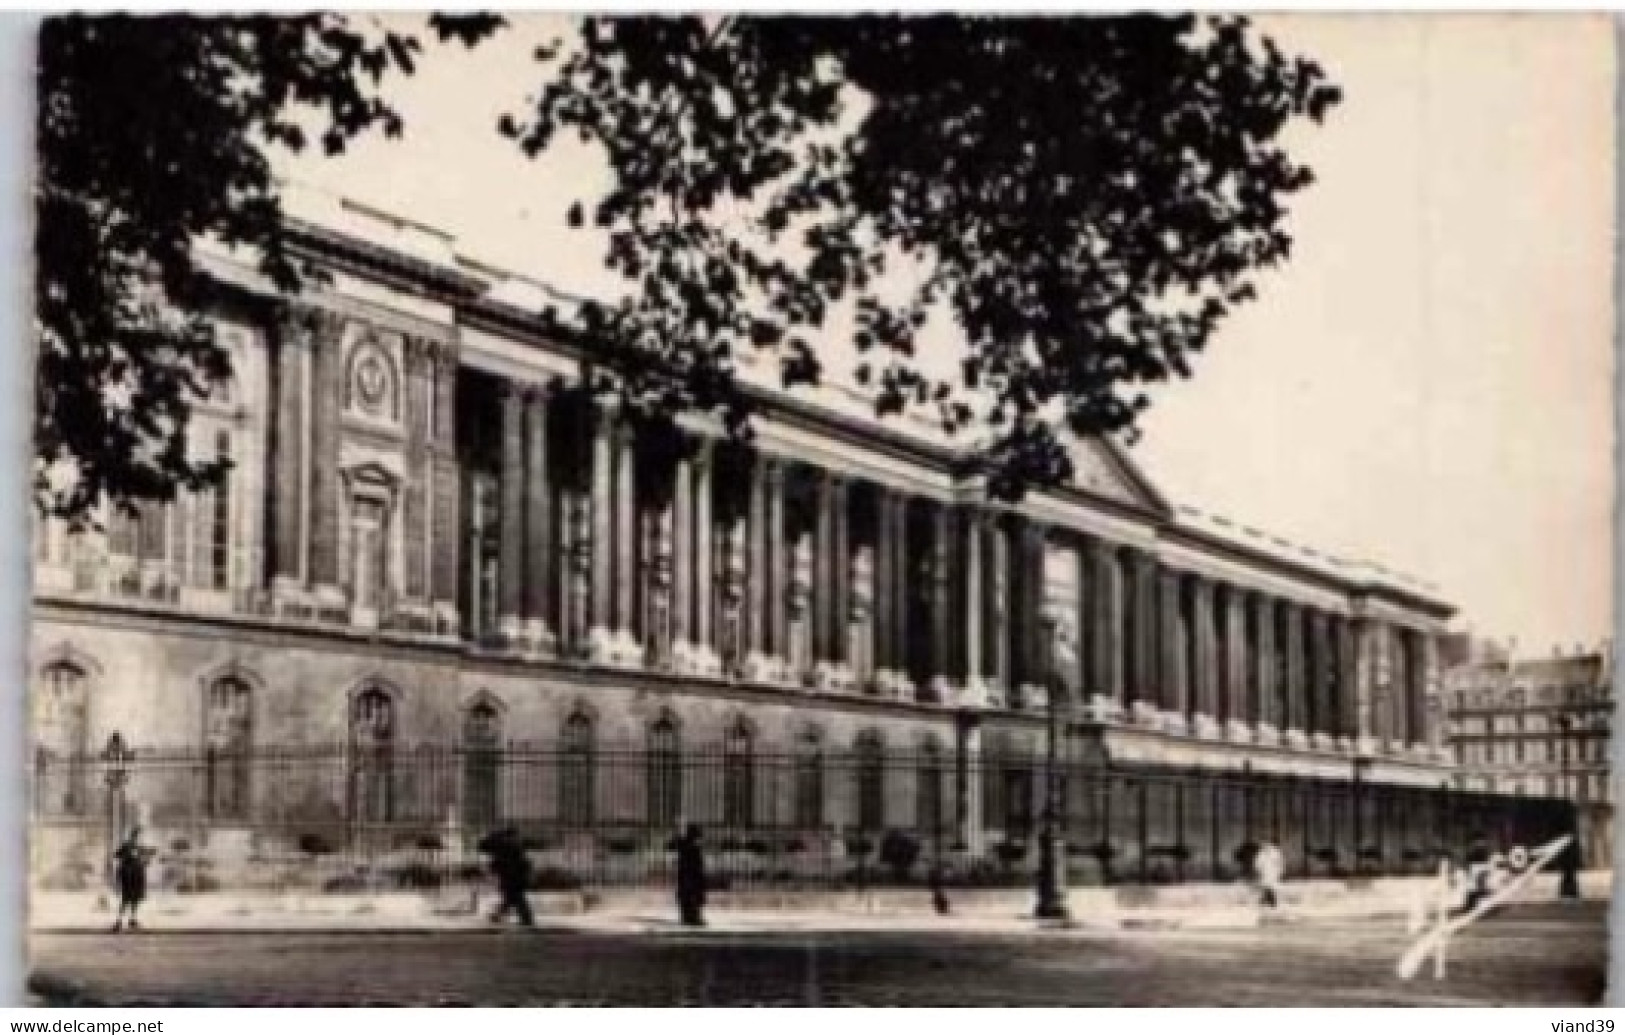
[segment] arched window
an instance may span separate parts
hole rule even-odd
[[[488,700],[479,700],[465,711],[463,725],[463,820],[465,824],[480,827],[491,827],[499,819],[499,778],[501,727],[501,716],[496,706]]]
[[[570,715],[562,727],[559,760],[559,811],[561,821],[567,825],[584,826],[592,823],[594,815],[595,756],[596,752],[594,723],[591,717],[583,712],[577,711]]]
[[[36,739],[37,805],[46,814],[82,814],[89,809],[88,679],[83,669],[71,663],[61,662],[50,665],[43,670],[36,703]]]
[[[679,820],[682,806],[682,765],[678,725],[671,713],[664,713],[649,728],[647,736],[647,790],[648,822],[655,826],[671,826]]]
[[[386,691],[372,685],[356,695],[352,701],[350,722],[351,772],[351,817],[359,822],[386,822],[394,818],[394,751],[396,735],[395,703]]]
[[[865,831],[876,831],[884,827],[884,795],[885,773],[884,745],[880,734],[872,729],[861,732],[855,743],[855,753],[857,788],[858,826]]]
[[[944,773],[942,750],[938,741],[933,736],[922,744],[918,761],[916,795],[916,824],[921,835],[934,841],[940,839],[944,818],[942,811],[942,792]]]
[[[205,739],[205,809],[210,818],[220,820],[246,820],[249,811],[252,734],[252,690],[245,681],[235,676],[228,676],[212,682],[206,690],[204,735]]]
[[[1031,757],[1024,752],[1019,755],[1012,750],[1001,759],[1002,771],[1002,780],[1000,809],[1005,829],[1015,836],[1024,837],[1031,832],[1033,817],[1033,805],[1035,782]]]
[[[754,801],[754,733],[747,720],[740,716],[727,731],[724,743],[724,824],[736,828],[750,827],[753,823]]]
[[[795,765],[795,818],[798,826],[805,829],[815,829],[823,827],[824,805],[824,767],[821,735],[816,728],[810,727],[803,732],[798,743]]]

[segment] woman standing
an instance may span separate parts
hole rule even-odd
[[[120,899],[113,929],[114,933],[122,931],[127,914],[129,930],[139,929],[137,912],[146,892],[146,871],[149,853],[140,841],[140,827],[134,827],[115,853],[115,879]]]

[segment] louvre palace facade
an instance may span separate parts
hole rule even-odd
[[[827,387],[807,396],[768,395],[750,446],[729,443],[699,419],[655,440],[573,393],[587,354],[536,329],[547,289],[460,256],[447,236],[353,204],[331,202],[299,224],[300,246],[332,275],[277,316],[251,264],[211,252],[211,270],[240,290],[215,320],[235,369],[197,408],[193,448],[233,461],[225,483],[76,536],[49,522],[37,528],[32,658],[37,809],[94,827],[112,785],[150,825],[253,826],[261,816],[357,823],[578,819],[773,823],[780,826],[906,825],[939,808],[961,848],[1001,838],[1036,795],[1035,781],[998,775],[989,759],[1042,756],[1053,702],[1064,758],[1151,771],[1246,773],[1432,792],[1451,782],[1435,701],[1437,646],[1453,608],[1426,588],[1370,565],[1351,564],[1170,502],[1115,443],[1078,443],[1076,487],[1035,493],[1014,508],[990,501],[942,436],[904,421],[877,422],[861,399]],[[928,757],[930,774],[807,789],[805,763],[784,787],[750,779],[740,759],[844,756]],[[523,797],[490,759],[507,750],[545,752]],[[718,771],[676,788],[661,786],[673,757],[714,752]],[[413,752],[465,752],[427,775]],[[621,749],[644,759],[612,779],[605,768]]]

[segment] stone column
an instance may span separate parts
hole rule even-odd
[[[1360,711],[1360,740],[1364,743],[1360,749],[1367,754],[1373,753],[1386,744],[1391,723],[1380,672],[1379,656],[1379,625],[1369,619],[1360,619],[1357,624],[1356,650],[1359,668],[1357,689]]]
[[[551,612],[551,601],[555,599],[554,586],[555,528],[552,510],[552,486],[548,460],[548,413],[545,389],[538,388],[528,395],[526,410],[527,449],[526,492],[525,637],[528,643],[540,651],[552,653],[555,648],[554,616]]]
[[[311,359],[309,324],[303,313],[297,310],[279,327],[271,379],[272,411],[270,455],[275,473],[269,487],[271,498],[271,566],[273,595],[285,599],[299,594],[305,580],[304,548],[305,516],[305,452],[308,415],[307,403],[313,398],[307,386]]]
[[[812,657],[815,683],[822,689],[833,689],[833,674],[829,665],[834,652],[834,608],[833,591],[835,562],[834,553],[834,490],[831,474],[821,469],[811,469],[814,488],[813,567],[811,588],[813,609],[812,622]]]
[[[456,635],[460,628],[457,600],[461,560],[460,545],[463,540],[459,511],[461,489],[456,452],[456,352],[450,345],[430,343],[428,357],[432,367],[433,389],[432,435],[429,444],[431,484],[429,493],[431,537],[434,545],[431,564],[431,589],[437,635]]]
[[[1206,577],[1192,576],[1193,590],[1192,620],[1195,638],[1194,707],[1195,732],[1198,736],[1215,737],[1219,731],[1218,720],[1216,636],[1213,612],[1213,585]]]
[[[658,491],[651,493],[645,504],[642,523],[646,530],[641,547],[645,551],[640,580],[642,598],[639,608],[639,637],[645,664],[658,669],[670,669],[673,664],[671,619],[673,588],[672,566],[674,550],[673,536],[674,500],[669,496],[663,497]]]
[[[629,422],[620,422],[613,440],[615,459],[614,516],[614,625],[618,662],[631,663],[639,653],[635,635],[634,607],[638,559],[637,538],[637,501],[635,471],[635,430]]]
[[[343,317],[321,310],[314,317],[313,387],[311,452],[312,474],[310,570],[319,612],[330,619],[340,617],[345,607],[339,556],[340,485],[339,472],[343,378]]]
[[[1245,591],[1235,586],[1228,586],[1226,592],[1226,635],[1228,644],[1226,680],[1228,695],[1226,711],[1227,721],[1227,733],[1231,739],[1250,742],[1255,718],[1249,705],[1250,690],[1248,685],[1247,596]]]
[[[1403,633],[1406,662],[1408,711],[1407,716],[1407,745],[1414,747],[1426,746],[1428,739],[1428,731],[1426,681],[1421,634],[1416,629],[1406,629]]]
[[[1101,540],[1090,540],[1089,547],[1092,558],[1093,577],[1091,581],[1095,627],[1091,643],[1094,666],[1093,691],[1110,714],[1117,714],[1124,706],[1123,653],[1123,591],[1121,573],[1114,545]]]
[[[1405,668],[1405,657],[1400,648],[1400,632],[1396,627],[1383,623],[1379,636],[1382,662],[1379,668],[1389,705],[1389,746],[1394,749],[1408,743],[1410,738],[1407,694],[1408,684]]]
[[[614,515],[613,510],[614,433],[613,416],[607,409],[600,408],[593,425],[592,466],[590,492],[591,535],[586,547],[591,573],[590,626],[590,653],[595,661],[606,661],[611,657],[614,623],[612,596]]]
[[[404,598],[413,611],[414,631],[432,630],[432,616],[426,611],[429,598],[429,568],[432,546],[428,532],[427,493],[431,475],[427,440],[434,432],[427,424],[432,408],[432,371],[426,342],[422,338],[408,337],[405,341],[404,427],[406,435],[406,483],[403,490],[402,523]]]
[[[1254,671],[1257,708],[1255,719],[1255,738],[1262,743],[1275,743],[1279,741],[1284,721],[1278,683],[1276,628],[1277,624],[1275,600],[1263,594],[1258,594],[1254,597],[1256,653]]]
[[[693,547],[693,598],[691,615],[696,667],[702,674],[713,675],[720,674],[720,660],[716,649],[715,618],[717,611],[719,572],[715,547],[716,530],[713,509],[714,494],[713,473],[715,462],[714,446],[711,440],[701,438],[692,461]]]
[[[1043,608],[1044,559],[1047,530],[1042,523],[1023,517],[1019,521],[1016,546],[1018,570],[1015,581],[1016,600],[1013,613],[1013,675],[1018,697],[1025,708],[1042,701],[1049,688],[1045,684],[1044,659],[1050,654],[1050,646],[1044,643],[1046,632]]]
[[[894,675],[893,622],[894,613],[892,607],[894,542],[892,538],[894,499],[889,487],[877,486],[875,495],[874,570],[873,592],[874,596],[874,682],[877,692],[888,695],[892,690]]]
[[[1162,686],[1162,707],[1165,725],[1171,732],[1183,732],[1189,727],[1190,700],[1185,661],[1188,652],[1185,645],[1186,630],[1184,626],[1181,603],[1182,574],[1178,571],[1163,567],[1158,571],[1160,612],[1162,631],[1161,640],[1160,679]]]
[[[1337,705],[1339,746],[1351,751],[1360,735],[1357,687],[1357,668],[1355,638],[1353,622],[1349,618],[1339,617],[1336,622],[1338,668],[1337,673]]]
[[[1314,610],[1309,612],[1311,690],[1311,716],[1309,722],[1312,741],[1316,747],[1329,748],[1334,744],[1333,733],[1335,726],[1331,696],[1331,642],[1327,614]]]
[[[1210,602],[1213,630],[1213,644],[1212,648],[1214,715],[1223,733],[1231,717],[1230,700],[1232,690],[1230,679],[1231,645],[1229,639],[1229,604],[1228,587],[1220,582],[1212,582]]]
[[[932,700],[945,703],[953,699],[953,691],[951,649],[954,639],[951,632],[950,603],[951,574],[950,523],[951,516],[948,506],[932,502],[930,513],[931,589],[930,660],[929,680]]]
[[[1141,633],[1139,618],[1139,589],[1134,561],[1135,551],[1129,548],[1121,548],[1113,552],[1112,561],[1117,572],[1120,640],[1120,653],[1119,668],[1122,691],[1122,710],[1125,715],[1133,709],[1140,691],[1139,644]]]
[[[1096,611],[1098,594],[1094,590],[1095,580],[1092,575],[1093,555],[1089,541],[1079,539],[1072,552],[1076,595],[1077,629],[1077,648],[1074,663],[1074,672],[1079,698],[1087,708],[1097,709],[1106,704],[1107,699],[1096,675],[1096,642],[1098,638]]]
[[[963,538],[962,582],[963,592],[960,601],[962,618],[964,701],[975,706],[985,701],[985,670],[983,640],[984,581],[982,560],[983,550],[982,514],[968,506],[961,510],[961,534]]]
[[[743,612],[746,600],[747,568],[744,519],[738,511],[730,508],[725,524],[718,529],[716,535],[717,575],[716,604],[713,636],[719,676],[726,672],[740,673],[748,662],[748,648],[745,639]]]
[[[1005,605],[1007,619],[1003,628],[1008,676],[1006,691],[1007,702],[1014,706],[1024,702],[1024,693],[1030,681],[1028,673],[1028,647],[1034,623],[1028,615],[1027,570],[1027,523],[1021,515],[1013,514],[1008,517],[1005,570],[1006,574]]]
[[[767,459],[758,453],[751,462],[750,487],[747,503],[748,555],[748,593],[745,615],[747,626],[747,653],[745,665],[746,678],[756,681],[764,681],[770,678],[769,619],[768,608],[770,579],[769,562]]]
[[[1154,723],[1160,714],[1162,703],[1158,674],[1160,632],[1157,599],[1157,577],[1154,557],[1144,552],[1136,551],[1133,556],[1133,571],[1137,586],[1136,594],[1138,655],[1138,687],[1135,693],[1135,712],[1142,722]]]
[[[1365,653],[1365,622],[1358,618],[1353,618],[1348,622],[1349,656],[1348,708],[1350,717],[1349,735],[1353,740],[1356,752],[1363,755],[1369,754],[1371,735],[1370,691],[1368,675],[1369,669]]]
[[[499,387],[501,434],[501,456],[499,512],[498,597],[499,631],[505,647],[513,648],[520,644],[523,621],[522,591],[524,571],[524,401],[521,386],[504,380]]]
[[[1280,606],[1286,618],[1286,682],[1284,698],[1287,740],[1297,746],[1306,746],[1308,742],[1307,713],[1307,689],[1304,660],[1303,612],[1299,605],[1282,601]]]
[[[1442,709],[1443,704],[1442,689],[1440,681],[1437,637],[1430,632],[1419,634],[1420,662],[1422,693],[1425,702],[1437,702]],[[1444,745],[1440,710],[1424,707],[1424,727],[1421,737],[1412,738],[1426,745],[1436,758],[1441,757]]]
[[[989,678],[992,699],[1002,706],[1009,703],[1012,684],[1009,626],[1010,614],[1010,565],[1008,532],[996,514],[989,514],[984,525],[984,544],[983,569],[986,586],[986,606],[984,628],[986,645],[985,662]]]
[[[693,461],[687,452],[678,455],[674,462],[673,481],[673,569],[672,650],[674,667],[684,673],[692,670],[694,658],[695,536],[693,486]]]
[[[893,608],[892,624],[894,669],[898,696],[911,699],[915,694],[913,666],[914,656],[911,639],[910,592],[915,573],[910,561],[908,530],[910,496],[900,492],[894,496],[892,543],[893,547],[892,591],[889,605]]]
[[[849,482],[843,477],[831,476],[832,552],[829,575],[832,617],[832,639],[830,645],[830,658],[837,672],[837,676],[843,687],[850,684],[851,587],[850,582],[852,559],[849,526]]]
[[[778,460],[770,460],[766,473],[767,509],[767,544],[769,569],[768,592],[769,635],[768,645],[775,672],[774,679],[786,679],[787,639],[787,613],[789,581],[788,552],[785,538],[786,528],[784,517],[784,468]]]

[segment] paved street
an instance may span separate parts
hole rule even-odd
[[[159,1005],[1100,1005],[1283,1006],[1588,1004],[1600,1001],[1605,983],[1606,905],[1528,904],[1474,926],[1456,942],[1447,980],[1400,982],[1392,973],[1407,936],[1394,921],[1327,921],[1251,930],[1117,932],[780,934],[664,931],[625,935],[567,930],[382,934],[156,934],[118,938],[96,934],[45,935],[34,939],[34,991],[37,1001]]]

